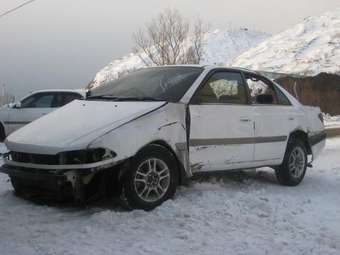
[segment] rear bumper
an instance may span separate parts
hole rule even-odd
[[[309,135],[308,139],[312,150],[313,158],[314,160],[319,155],[325,146],[326,142],[327,135],[325,131],[322,131]]]
[[[309,138],[309,142],[311,146],[317,145],[319,143],[326,140],[327,136],[326,132],[325,131],[321,131],[310,135]]]

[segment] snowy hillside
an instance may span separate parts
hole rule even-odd
[[[315,75],[321,72],[335,73],[340,75],[340,9],[336,9],[335,11],[326,13],[320,16],[306,18],[303,22],[286,31],[267,39],[256,47],[245,52],[234,61],[232,65],[258,70],[291,73],[295,73],[307,75]]]
[[[204,42],[204,52],[202,64],[228,64],[232,63],[233,59],[246,50],[257,45],[270,36],[268,34],[261,32],[248,30],[243,28],[244,29],[232,30],[216,30],[205,35]],[[109,64],[97,73],[91,85],[91,86],[95,87],[103,83],[116,78],[120,74],[130,70],[141,68],[145,65],[141,59],[135,54],[132,53],[122,58],[115,60]]]

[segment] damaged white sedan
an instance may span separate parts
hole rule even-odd
[[[298,185],[304,177],[307,168],[325,145],[325,134],[322,116],[318,108],[303,106],[285,90],[259,73],[241,69],[203,66],[166,66],[141,69],[92,90],[87,100],[76,100],[54,112],[39,119],[10,135],[5,142],[9,150],[5,157],[5,163],[0,170],[9,175],[16,192],[22,194],[36,191],[40,194],[53,194],[62,199],[69,197],[77,201],[85,201],[103,194],[109,195],[117,191],[122,201],[131,208],[152,209],[173,196],[177,186],[197,173],[269,166],[274,169],[279,183],[291,186]]]

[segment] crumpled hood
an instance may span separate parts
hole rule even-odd
[[[75,100],[69,104],[47,115],[36,120],[11,134],[5,142],[9,150],[15,151],[44,154],[55,154],[61,151],[76,149],[80,149],[89,144],[92,140],[105,133],[139,116],[147,113],[162,106],[166,102],[126,102],[104,101],[91,101]]]

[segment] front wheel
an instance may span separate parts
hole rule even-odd
[[[139,153],[132,159],[131,164],[127,170],[127,172],[123,179],[122,186],[122,198],[130,209],[139,209],[150,210],[161,204],[166,200],[172,197],[175,193],[178,182],[178,170],[176,160],[172,153],[163,147],[158,145],[149,145]]]
[[[5,138],[6,140],[6,135],[4,126],[1,124],[0,125],[0,142],[4,142]]]
[[[286,152],[285,154],[283,163],[276,170],[276,176],[280,184],[288,186],[295,186],[299,184],[303,179],[305,175],[307,167],[307,151],[305,146],[303,142],[299,140],[295,140],[288,143]]]
[[[16,195],[20,196],[24,194],[25,194],[26,189],[25,188],[25,187],[19,179],[11,176],[10,179]]]

